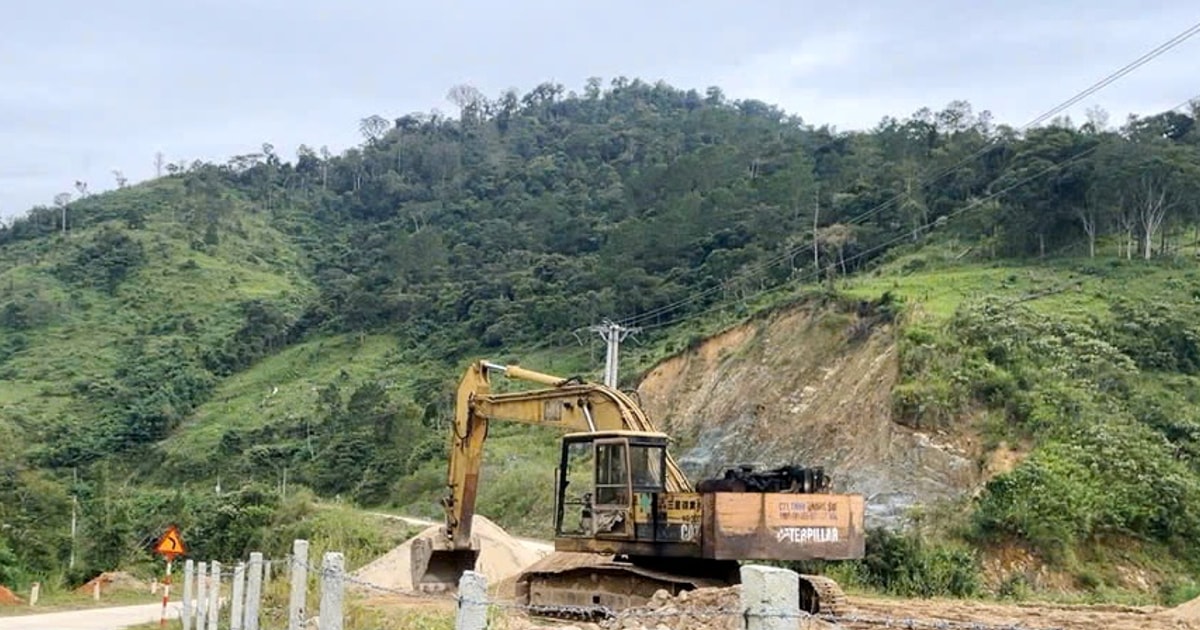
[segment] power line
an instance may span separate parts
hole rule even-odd
[[[1199,21],[1138,58],[1110,74],[1019,128],[1018,132],[1024,131],[1066,109],[1092,94],[1102,89],[1200,32]],[[728,279],[715,286],[682,299],[618,321],[624,325],[631,325],[648,320],[694,302],[723,289],[733,280]],[[756,274],[785,260],[791,259],[813,244],[810,240],[802,244],[750,267],[747,272]],[[993,148],[995,139],[991,139],[975,152],[929,179],[922,178],[918,185],[924,186],[939,180]],[[899,193],[889,199],[858,215],[847,220],[846,223],[854,224],[882,212],[907,194]]]
[[[1101,147],[1103,143],[1098,143],[1061,162],[1050,166],[945,215],[920,226],[919,230],[924,231],[980,206],[1004,194],[1053,171],[1061,169],[1086,157]],[[906,233],[854,255],[837,263],[810,271],[805,275],[815,277],[841,263],[857,260],[909,238],[910,234]],[[704,315],[729,306],[734,301],[727,301],[695,313],[681,316],[668,321],[643,326],[641,330],[649,330],[674,324],[687,319]],[[1195,100],[1200,99],[1199,93],[1166,110],[1172,111],[1180,108]],[[749,297],[761,295],[778,287],[773,287],[752,293]]]

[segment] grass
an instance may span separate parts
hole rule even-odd
[[[9,244],[0,251],[0,309],[9,303],[31,305],[38,319],[22,331],[0,328],[0,431],[17,431],[20,426],[47,425],[65,418],[82,422],[97,415],[96,407],[72,390],[75,385],[112,378],[123,346],[133,337],[152,332],[163,339],[200,347],[212,347],[242,325],[237,303],[247,299],[267,299],[294,317],[315,290],[305,272],[306,260],[301,250],[268,223],[268,217],[250,211],[238,212],[222,226],[220,245],[202,250],[193,248],[193,234],[176,220],[172,205],[182,191],[178,182],[170,180],[110,194],[102,208],[108,215],[124,207],[159,207],[165,211],[149,213],[145,228],[126,232],[143,245],[146,262],[111,295],[99,290],[67,284],[53,273],[57,265],[70,264],[76,251],[102,230],[100,225],[48,237]],[[5,358],[2,348],[19,337],[25,347]],[[161,327],[183,324],[185,329],[163,334]]]
[[[391,376],[393,383],[403,381],[404,371],[400,365],[395,341],[388,335],[361,336],[343,335],[313,340],[293,346],[260,361],[250,368],[223,380],[210,400],[199,408],[171,437],[158,446],[174,464],[185,465],[190,461],[204,461],[210,458],[227,430],[262,427],[276,421],[303,416],[313,411],[317,398],[317,389],[332,381],[356,382],[370,376]]]
[[[1195,287],[1200,274],[1192,264],[1180,265],[1158,261],[1125,260],[1111,257],[1054,259],[1049,261],[995,261],[986,263],[948,262],[926,252],[902,256],[869,274],[853,277],[840,289],[848,295],[864,299],[877,298],[886,291],[903,298],[925,315],[937,319],[949,318],[963,301],[988,295],[1001,296],[1027,304],[1036,310],[1070,318],[1105,315],[1113,297],[1132,299],[1177,299],[1189,301],[1195,298]]]
[[[120,590],[109,593],[102,593],[100,600],[94,600],[92,593],[81,593],[71,590],[43,590],[36,606],[29,606],[28,601],[28,593],[19,593],[26,603],[14,606],[0,606],[0,617],[20,616],[77,610],[145,604],[161,602],[161,594],[152,594],[148,589],[144,591]]]

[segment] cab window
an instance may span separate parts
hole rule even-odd
[[[596,444],[596,472],[595,481],[596,491],[595,502],[600,505],[611,505],[615,504],[628,505],[630,500],[628,492],[629,472],[627,465],[626,450],[626,442]]]

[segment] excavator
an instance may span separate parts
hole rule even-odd
[[[485,443],[491,421],[509,421],[562,429],[560,462],[555,471],[554,552],[517,575],[517,601],[533,613],[554,617],[594,617],[647,603],[659,589],[672,594],[703,587],[737,585],[739,561],[850,560],[864,557],[864,496],[834,493],[823,469],[788,465],[766,471],[738,465],[693,485],[668,451],[669,436],[659,431],[631,394],[606,385],[478,360],[470,365],[460,380],[450,444],[447,496],[442,500],[446,520],[438,535],[414,540],[412,551],[413,584],[421,591],[453,590],[464,572],[474,568],[481,548],[472,530]],[[836,582],[822,575],[800,576],[800,608],[812,614],[846,614],[846,597]],[[542,388],[492,393],[492,374],[539,384]]]

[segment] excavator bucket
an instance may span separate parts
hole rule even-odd
[[[460,579],[465,571],[474,570],[480,551],[477,539],[472,538],[471,547],[466,549],[458,549],[449,545],[447,540],[439,535],[431,537],[420,537],[412,541],[411,552],[412,581],[414,590],[425,592],[441,592],[457,589]]]

